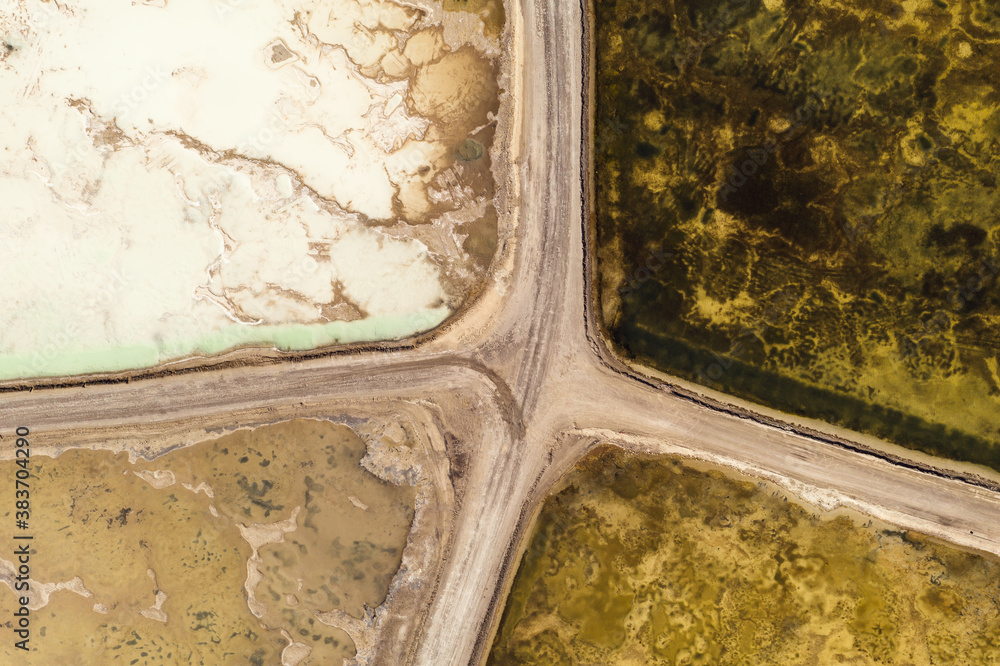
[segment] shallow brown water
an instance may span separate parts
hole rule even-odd
[[[170,452],[157,459],[130,464],[126,455],[100,451],[69,450],[55,459],[39,457],[34,460],[31,578],[41,583],[62,583],[79,577],[79,588],[87,597],[67,589],[53,592],[47,604],[32,612],[32,653],[25,663],[44,664],[168,663],[198,664],[277,664],[287,642],[281,631],[313,649],[305,664],[334,664],[355,653],[347,633],[319,622],[312,613],[340,609],[357,618],[382,603],[399,564],[412,520],[415,490],[385,483],[358,465],[366,451],[364,442],[348,428],[321,421],[301,420],[244,431]],[[253,588],[260,619],[251,613],[245,588],[253,550],[238,526],[266,525],[289,520],[282,540],[259,546],[261,580]],[[6,622],[15,606],[8,586],[0,585],[0,613]],[[0,515],[0,541],[10,544],[13,515]],[[0,641],[0,661],[13,664],[13,640]],[[0,478],[13,478],[13,462],[0,462]],[[168,472],[175,477],[172,484],[156,489]],[[156,612],[157,591],[166,595]]]

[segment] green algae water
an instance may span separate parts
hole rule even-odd
[[[831,664],[993,664],[1000,657],[1000,561],[957,550],[916,534],[843,516],[825,516],[798,505],[773,486],[694,468],[675,459],[632,457],[613,447],[600,447],[582,461],[545,502],[514,582],[488,662],[497,666],[521,664],[542,665],[600,664],[606,666],[660,664],[748,665]]]
[[[304,351],[360,342],[372,342],[401,339],[428,331],[440,325],[452,312],[446,307],[423,309],[407,315],[379,315],[353,321],[337,321],[320,324],[263,325],[259,326],[231,325],[193,340],[173,340],[98,349],[77,348],[68,334],[60,332],[54,335],[53,342],[32,353],[20,354],[0,354],[0,380],[36,378],[149,369],[166,362],[197,356],[211,356],[242,348],[276,349],[280,351]]]
[[[874,0],[809,3],[749,0],[596,0],[595,184],[600,304],[607,329],[622,355],[687,380],[777,409],[866,432],[928,453],[1000,468],[1000,190],[1000,5],[995,0],[894,2]]]

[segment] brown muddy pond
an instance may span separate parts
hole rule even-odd
[[[856,516],[824,515],[798,503],[774,486],[676,459],[638,457],[606,445],[595,450],[570,472],[545,502],[513,584],[488,664],[589,665],[702,664],[706,665],[947,664],[996,664],[1000,642],[1000,562]]]
[[[356,653],[346,632],[322,622],[313,614],[338,609],[357,619],[383,602],[400,561],[413,518],[415,488],[386,483],[359,465],[367,446],[351,429],[323,421],[299,420],[239,432],[131,464],[126,453],[70,449],[54,459],[40,456],[33,459],[31,580],[34,593],[31,606],[32,654],[15,651],[12,639],[0,642],[0,662],[40,664],[279,664],[289,638],[312,649],[302,664],[337,664]],[[8,634],[15,600],[9,587],[10,555],[0,557],[0,605],[3,631]],[[0,517],[0,539],[10,545],[14,520],[7,502]],[[14,479],[14,462],[0,462],[0,477]]]
[[[786,412],[824,420],[930,453],[1000,468],[1000,214],[1000,9],[995,2],[881,1],[799,3],[752,0],[596,0],[595,184],[600,298],[604,322],[621,354],[687,380]]]

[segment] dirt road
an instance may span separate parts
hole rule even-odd
[[[316,414],[360,414],[404,408],[418,413],[469,459],[457,476],[454,530],[446,539],[446,556],[422,614],[405,642],[408,663],[435,665],[476,663],[483,658],[517,560],[519,544],[546,489],[594,443],[609,441],[638,450],[683,454],[761,475],[822,506],[846,505],[902,526],[1000,555],[1000,495],[990,488],[990,478],[962,480],[842,442],[833,434],[813,434],[789,423],[773,423],[732,406],[694,398],[673,384],[642,376],[615,360],[601,344],[589,299],[582,141],[585,94],[583,16],[580,4],[550,0],[525,0],[509,12],[519,55],[512,82],[517,88],[512,154],[516,167],[508,186],[519,194],[516,232],[486,293],[459,319],[425,344],[387,353],[362,353],[113,384],[7,393],[0,398],[3,428],[30,425],[37,451],[84,445],[153,452],[213,433],[289,417]],[[399,663],[389,650],[375,657],[375,663]]]

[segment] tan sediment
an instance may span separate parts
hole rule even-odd
[[[37,456],[34,536],[32,556],[31,605],[39,632],[73,614],[82,613],[71,631],[58,630],[58,644],[47,647],[45,658],[84,664],[105,663],[113,644],[121,657],[129,653],[202,655],[191,659],[223,664],[225,654],[239,654],[268,663],[323,664],[356,656],[348,627],[370,652],[378,633],[374,610],[383,606],[401,561],[412,522],[414,490],[406,484],[425,483],[418,454],[406,446],[407,432],[387,424],[384,431],[401,439],[374,442],[370,448],[351,430],[325,421],[293,421],[173,450],[150,461],[102,451],[70,450],[54,459]],[[0,609],[10,610],[15,603],[13,564],[0,560]],[[368,618],[360,634],[348,618]],[[86,612],[77,611],[76,595],[87,600]],[[334,623],[322,622],[319,616],[346,618]],[[59,549],[46,547],[55,537],[63,544]]]

